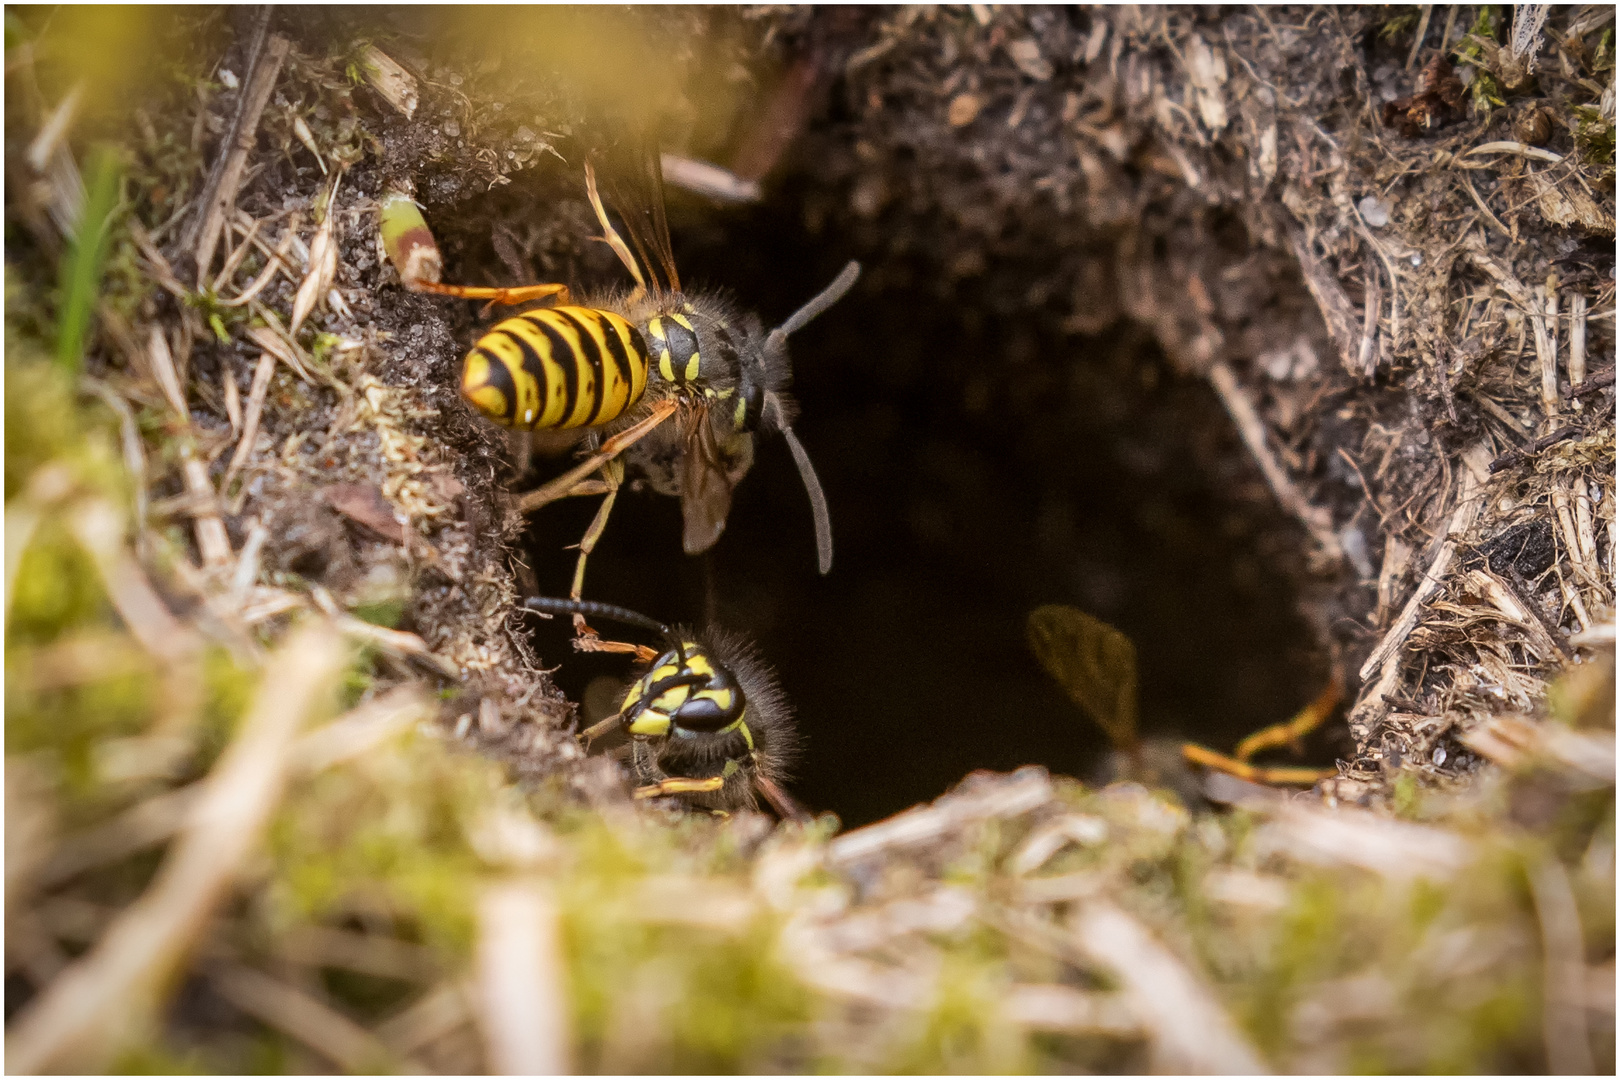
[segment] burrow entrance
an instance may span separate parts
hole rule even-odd
[[[678,503],[646,492],[622,496],[590,567],[586,596],[624,604],[668,621],[701,622],[711,602],[721,624],[754,636],[795,704],[808,747],[793,789],[806,804],[857,825],[936,796],[970,770],[1040,763],[1066,775],[1096,776],[1109,749],[1104,737],[1041,670],[1024,642],[1024,618],[1039,603],[1073,603],[1131,634],[1141,655],[1143,734],[1193,739],[1225,750],[1254,728],[1286,718],[1322,689],[1328,663],[1297,611],[1288,568],[1300,547],[1207,385],[1176,373],[1144,331],[1123,322],[1099,337],[1062,336],[1033,319],[999,319],[974,305],[941,301],[922,272],[908,286],[858,290],[793,340],[800,433],[827,488],[837,547],[832,575],[817,576],[809,505],[784,443],[765,441],[736,495],[726,534],[706,561],[681,554]],[[677,207],[675,246],[688,288],[721,283],[771,324],[822,287],[852,254],[831,237],[808,237],[790,199],[749,210],[706,211],[687,229]],[[599,502],[595,497],[556,504],[533,518],[526,551],[543,591],[564,595],[574,566],[571,551]],[[593,681],[627,673],[623,657],[575,656],[557,627],[537,628],[535,645],[560,687],[578,702]],[[1313,764],[1348,750],[1329,735],[1309,749]]]

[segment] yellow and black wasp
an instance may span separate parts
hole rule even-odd
[[[517,500],[525,514],[567,495],[606,492],[603,502],[581,544],[570,597],[581,597],[586,560],[603,531],[623,476],[621,453],[657,492],[681,497],[684,551],[697,555],[714,546],[724,529],[734,488],[752,464],[754,435],[781,432],[794,458],[812,503],[820,572],[831,570],[832,538],[825,496],[805,450],[794,433],[788,337],[835,303],[853,286],[861,267],[852,261],[829,286],[768,334],[757,316],[738,311],[721,297],[683,293],[674,262],[664,208],[662,170],[656,147],[647,144],[629,153],[615,152],[604,175],[634,252],[614,227],[599,193],[594,163],[585,163],[586,190],[608,243],[636,282],[634,288],[573,303],[566,284],[541,284],[508,288],[468,287],[418,279],[405,281],[414,290],[508,305],[552,297],[556,306],[533,309],[500,321],[478,340],[464,359],[461,392],[484,415],[502,426],[523,429],[587,428],[593,452],[573,469]],[[586,479],[600,468],[601,481]],[[599,646],[591,635],[581,645]]]
[[[615,604],[534,596],[525,605],[536,612],[610,619],[659,633],[667,645],[665,651],[639,650],[649,666],[626,687],[616,713],[580,734],[588,749],[602,747],[627,763],[637,784],[634,794],[638,799],[672,796],[693,807],[720,812],[756,807],[756,791],[785,819],[805,820],[809,817],[783,789],[787,769],[798,755],[799,741],[791,710],[771,669],[760,659],[754,645],[742,637],[718,630],[695,633],[685,628],[673,628]]]

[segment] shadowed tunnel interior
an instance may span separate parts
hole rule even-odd
[[[679,503],[647,492],[622,494],[588,570],[586,597],[624,604],[666,621],[701,622],[711,580],[719,622],[754,637],[795,705],[807,746],[791,789],[806,803],[856,825],[934,797],[971,769],[1041,764],[1070,775],[1096,776],[1109,749],[1102,734],[1043,672],[1024,642],[1024,618],[1040,603],[1072,603],[1124,629],[1139,647],[1143,734],[1193,738],[1223,750],[1257,727],[1286,718],[1318,692],[1326,673],[1284,577],[1267,559],[1286,547],[1284,526],[1214,396],[1201,382],[1175,374],[1144,333],[1123,323],[1096,339],[1050,335],[1034,319],[995,320],[973,306],[944,302],[922,285],[874,291],[871,277],[792,341],[800,435],[818,469],[830,504],[837,556],[830,576],[817,576],[809,503],[783,441],[761,441],[753,470],[736,491],[727,531],[706,561],[681,554]],[[756,209],[683,212],[672,195],[676,251],[689,291],[719,283],[773,326],[827,283],[850,255],[833,236],[806,236],[789,198]],[[571,551],[600,502],[595,496],[558,503],[532,518],[531,554],[543,592],[565,595],[574,565]],[[623,656],[574,656],[555,625],[537,628],[535,645],[575,701],[594,678],[629,674]]]

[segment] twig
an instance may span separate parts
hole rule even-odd
[[[1572,396],[1582,397],[1613,385],[1615,380],[1615,369],[1611,369],[1591,375],[1577,386],[1572,387]]]
[[[565,987],[558,912],[554,901],[538,883],[505,882],[488,887],[478,903],[477,991],[481,1002],[478,1017],[484,1032],[489,1070],[506,1075],[565,1075],[570,1072],[567,1021],[569,1006]]]
[[[1562,441],[1573,437],[1581,433],[1581,429],[1573,425],[1566,426],[1534,440],[1522,449],[1515,449],[1505,452],[1492,460],[1489,466],[1489,472],[1494,474],[1519,463]]]
[[[281,795],[288,749],[302,724],[332,691],[348,656],[339,639],[323,624],[313,624],[300,630],[276,653],[238,735],[212,771],[185,828],[146,892],[120,915],[95,947],[28,1004],[8,1029],[7,1070],[28,1073],[48,1071],[103,1072],[122,1048],[148,1035],[172,977],[253,847]]]
[[[1239,388],[1235,375],[1224,361],[1216,361],[1207,376],[1221,399],[1251,454],[1255,458],[1280,505],[1301,521],[1330,559],[1341,559],[1343,551],[1332,524],[1331,513],[1325,508],[1312,506],[1298,490],[1268,448],[1263,422],[1245,393]]]
[[[266,262],[264,267],[251,283],[239,294],[233,298],[216,300],[219,306],[229,308],[248,304],[272,281],[278,272],[293,274],[284,261],[291,251],[296,235],[295,223],[289,222],[286,233],[275,249],[261,248],[265,254]]]
[[[248,154],[253,148],[260,120],[290,48],[290,40],[280,34],[270,36],[256,60],[241,98],[230,136],[224,144],[225,152],[217,173],[212,173],[202,201],[202,223],[194,239],[198,287],[208,280],[208,271],[228,212],[234,208]],[[268,25],[268,11],[263,18]]]
[[[1422,605],[1439,587],[1449,568],[1460,540],[1472,526],[1484,501],[1483,488],[1488,472],[1489,461],[1484,443],[1476,443],[1463,453],[1464,470],[1459,485],[1458,502],[1444,536],[1431,563],[1399,617],[1361,667],[1358,675],[1364,682],[1401,648],[1417,623]]]
[[[1547,1072],[1558,1075],[1589,1075],[1596,1071],[1590,1049],[1585,1014],[1586,1009],[1584,945],[1578,908],[1567,875],[1555,855],[1549,853],[1529,869],[1528,875],[1543,943],[1543,1025]]]

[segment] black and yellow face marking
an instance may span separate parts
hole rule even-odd
[[[656,356],[658,373],[665,381],[678,384],[697,380],[703,370],[699,338],[696,330],[685,314],[673,313],[652,318],[647,324],[646,330]]]
[[[562,306],[532,310],[500,322],[478,340],[463,362],[462,395],[492,421],[503,426],[532,429],[563,429],[600,425],[615,419],[639,403],[647,384],[650,355],[642,333],[620,315],[602,309]]]
[[[747,707],[744,692],[729,669],[714,662],[704,647],[693,641],[682,641],[680,655],[673,649],[660,656],[649,670],[629,690],[619,712],[626,729],[635,738],[693,738],[739,731],[750,750],[754,742],[746,722]]]

